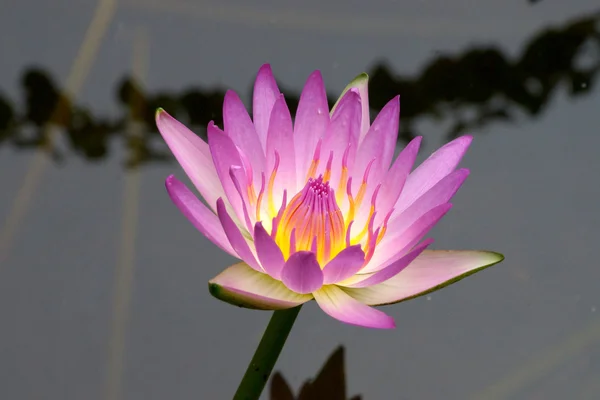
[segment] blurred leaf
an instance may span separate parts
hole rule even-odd
[[[292,391],[283,377],[279,372],[276,372],[271,379],[270,396],[271,400],[294,400],[294,396]]]

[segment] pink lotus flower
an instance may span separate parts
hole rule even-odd
[[[372,306],[395,303],[433,291],[502,260],[502,255],[484,251],[426,251],[432,240],[422,238],[451,208],[450,200],[465,180],[470,171],[456,167],[473,139],[468,136],[460,137],[439,149],[411,173],[421,138],[412,140],[393,162],[399,123],[399,97],[393,98],[370,124],[367,89],[368,76],[364,73],[350,83],[334,107],[329,111],[323,80],[318,70],[310,75],[302,92],[294,122],[268,64],[259,70],[254,87],[252,120],[237,94],[231,91],[226,92],[223,108],[224,130],[211,123],[207,127],[208,144],[163,110],[157,111],[157,125],[167,144],[210,208],[206,207],[188,188],[173,176],[167,177],[166,186],[171,199],[196,228],[223,250],[242,261],[229,267],[209,282],[210,292],[219,299],[242,307],[273,310],[291,308],[314,299],[323,311],[342,322],[372,328],[394,328],[394,319]]]

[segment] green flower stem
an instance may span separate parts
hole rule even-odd
[[[274,311],[267,327],[251,361],[232,400],[258,400],[266,384],[296,319],[302,305],[288,309]]]

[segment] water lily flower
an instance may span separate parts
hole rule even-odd
[[[393,161],[398,132],[400,107],[398,97],[391,99],[371,124],[367,94],[368,76],[363,73],[350,83],[330,111],[320,71],[313,72],[306,81],[294,120],[267,64],[258,71],[253,94],[252,119],[236,92],[227,91],[223,107],[223,130],[211,122],[207,128],[208,144],[163,110],[157,110],[156,121],[162,136],[208,206],[203,203],[182,183],[173,176],[167,177],[166,188],[173,202],[197,229],[224,251],[241,260],[209,281],[212,296],[235,305],[255,309],[277,310],[295,307],[313,299],[325,313],[345,323],[372,328],[395,328],[394,319],[373,306],[395,303],[433,291],[502,260],[502,254],[484,251],[445,251],[427,250],[433,239],[424,239],[428,232],[451,208],[450,200],[468,176],[469,170],[456,168],[472,140],[471,136],[463,136],[443,146],[411,172],[421,141],[420,137],[412,140]]]

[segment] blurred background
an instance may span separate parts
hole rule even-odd
[[[231,399],[271,313],[236,308],[211,298],[206,282],[234,261],[198,233],[170,202],[162,184],[169,173],[185,178],[153,126],[154,109],[160,105],[202,135],[210,119],[220,123],[223,94],[234,88],[248,104],[256,71],[269,61],[292,109],[308,74],[320,68],[332,101],[358,72],[369,72],[372,116],[396,93],[402,95],[400,148],[414,135],[425,136],[420,160],[454,136],[470,133],[476,138],[462,165],[472,170],[470,178],[455,198],[453,210],[433,232],[437,249],[492,249],[506,254],[504,263],[430,295],[384,309],[397,320],[398,329],[384,332],[343,325],[320,312],[314,303],[304,307],[276,367],[279,372],[263,399],[399,399],[600,399],[600,267],[596,256],[600,218],[600,89],[597,84],[600,67],[600,8],[596,0],[513,0],[343,1],[141,0],[3,1],[0,22],[0,399],[70,400]],[[319,390],[308,389],[304,381],[317,376]]]

